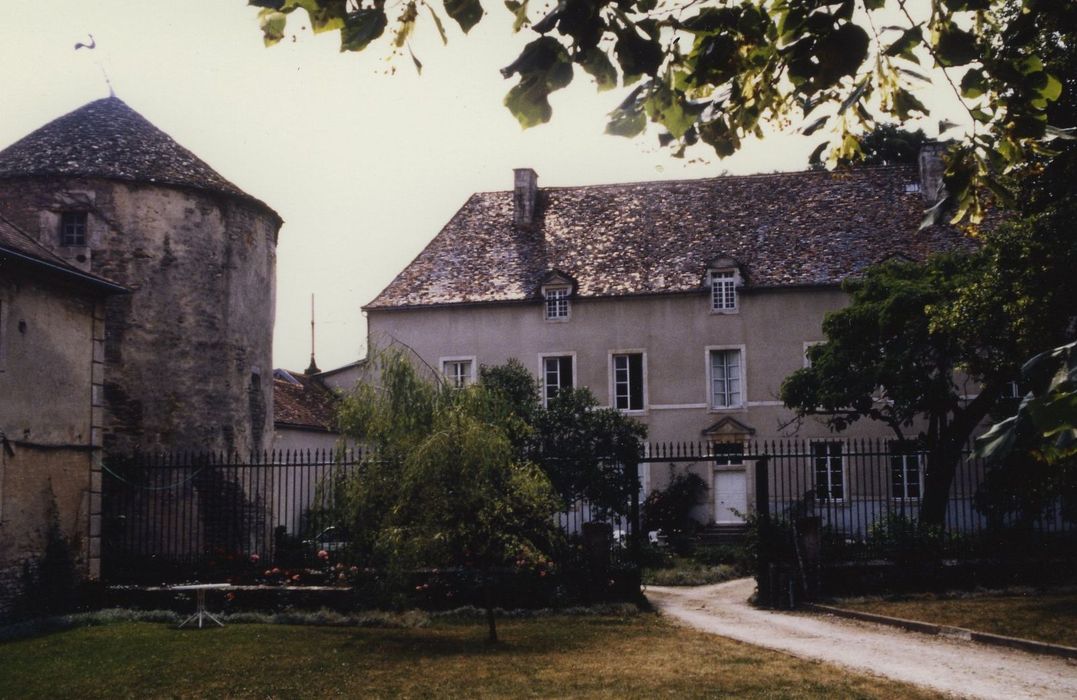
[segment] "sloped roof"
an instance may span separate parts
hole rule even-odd
[[[0,179],[36,176],[70,176],[93,177],[194,188],[235,197],[257,205],[279,220],[280,216],[263,202],[245,193],[118,98],[113,96],[91,102],[46,124],[0,152]]]
[[[905,191],[920,180],[915,166],[893,166],[829,172],[812,171],[706,179],[540,189],[537,222],[531,231],[513,226],[512,192],[477,193],[470,198],[433,240],[365,309],[384,309],[448,304],[519,301],[533,297],[545,273],[556,269],[578,281],[577,296],[592,297],[699,291],[709,261],[723,255],[742,263],[749,288],[835,284],[894,254],[922,261],[929,253],[967,244],[956,230],[941,226],[918,231],[925,205],[920,193]]]
[[[338,397],[318,381],[299,372],[291,372],[275,370],[273,386],[274,416],[274,424],[280,427],[289,427],[332,432],[336,431],[336,412],[339,401]]]
[[[79,269],[53,253],[0,215],[0,271],[4,263],[12,259],[36,269],[59,274],[72,281],[80,281],[103,291],[115,293],[127,291],[125,288],[105,278]]]

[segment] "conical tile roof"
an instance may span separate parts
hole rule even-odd
[[[91,102],[48,123],[0,152],[0,179],[41,176],[95,177],[194,188],[237,197],[262,207],[279,220],[279,216],[263,202],[245,193],[118,98],[110,97]]]

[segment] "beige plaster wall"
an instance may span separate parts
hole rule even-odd
[[[477,364],[499,364],[516,357],[538,377],[541,354],[574,354],[576,359],[575,385],[589,387],[602,404],[611,404],[611,352],[629,350],[645,352],[645,410],[631,414],[648,425],[651,442],[704,440],[703,431],[727,415],[755,430],[754,439],[832,437],[830,430],[819,421],[808,420],[797,426],[789,426],[792,416],[778,398],[782,379],[803,366],[805,343],[824,339],[821,326],[825,313],[847,305],[847,296],[836,287],[741,291],[737,313],[711,313],[707,293],[609,299],[573,299],[569,322],[545,321],[541,303],[462,306],[398,311],[368,310],[369,347],[384,347],[395,341],[405,343],[430,365],[440,368],[440,357],[475,357]],[[742,406],[724,411],[709,408],[708,349],[712,346],[743,347],[746,400]],[[669,479],[668,465],[654,464],[642,474],[645,490],[663,487]],[[846,431],[845,436],[891,436],[888,427],[863,420]],[[701,520],[714,518],[713,493],[697,512]],[[712,484],[713,465],[688,465]],[[751,473],[745,473],[749,503],[754,486]]]
[[[100,474],[97,470],[99,436],[96,426],[100,409],[94,407],[94,351],[100,352],[98,302],[83,290],[41,280],[41,272],[23,271],[8,265],[0,269],[0,430],[7,444],[0,445],[0,619],[13,609],[23,581],[23,565],[42,555],[45,546],[50,498],[54,498],[63,534],[78,548],[81,573],[93,577],[99,572],[100,532]]]

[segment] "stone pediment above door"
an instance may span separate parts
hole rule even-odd
[[[727,416],[720,419],[708,427],[702,430],[702,435],[712,441],[718,442],[743,441],[756,433],[755,429],[739,421],[732,417]]]

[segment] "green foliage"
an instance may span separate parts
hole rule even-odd
[[[879,124],[860,139],[861,162],[866,165],[887,165],[904,164],[917,165],[920,149],[928,139],[922,130],[907,131],[894,124]],[[810,162],[813,169],[821,169],[823,165],[819,157],[820,152],[816,152]],[[855,165],[857,161],[847,158],[841,158],[837,164],[846,167]]]
[[[351,437],[374,448],[373,455],[349,482],[345,524],[354,539],[352,546],[364,566],[402,574],[417,569],[461,567],[482,572],[480,584],[489,590],[494,569],[540,564],[545,566],[561,535],[553,520],[559,501],[540,467],[518,458],[508,434],[517,419],[504,395],[480,385],[457,389],[422,379],[400,351],[376,355],[378,383],[362,383],[345,399],[341,422]],[[487,597],[491,641],[496,641],[492,599]]]
[[[502,74],[516,80],[504,103],[525,128],[551,119],[550,94],[570,84],[576,65],[591,75],[600,90],[637,84],[610,115],[607,133],[634,137],[656,124],[660,142],[679,154],[702,143],[722,158],[737,151],[748,136],[762,136],[763,127],[806,121],[805,134],[827,127],[828,138],[821,143],[830,165],[860,157],[865,151],[860,140],[879,123],[904,121],[930,113],[921,97],[938,88],[949,90],[966,111],[961,124],[940,121],[940,131],[960,137],[946,173],[948,198],[931,212],[931,222],[946,214],[979,222],[988,198],[1010,201],[1013,191],[1000,177],[1036,158],[1051,159],[1048,143],[1060,137],[1052,105],[1074,87],[1072,74],[1058,68],[1057,56],[1073,49],[1074,4],[1055,0],[931,0],[913,5],[902,0],[839,0],[821,4],[812,0],[735,0],[717,5],[686,0],[562,0],[551,7],[531,8],[526,1],[507,0],[513,31],[533,31],[537,36]],[[392,23],[394,52],[405,44],[424,6],[443,39],[446,34],[437,10],[424,0],[395,5],[351,3],[340,0],[250,0],[262,9],[259,20],[267,45],[283,39],[290,13],[303,8],[315,32],[340,31],[342,50],[364,50]],[[445,0],[442,10],[466,32],[484,16],[478,0]]]
[[[669,483],[665,489],[653,490],[647,497],[641,510],[644,531],[661,530],[670,538],[671,544],[682,537],[693,535],[699,524],[691,516],[692,510],[702,504],[709,487],[699,475],[689,471],[677,472],[671,464]]]
[[[598,402],[589,389],[562,389],[537,415],[535,423],[535,440],[532,447],[534,459],[542,465],[564,502],[569,503],[582,499],[588,500],[597,511],[624,514],[637,489],[625,476],[624,461],[639,454],[640,446],[646,435],[646,426],[614,409],[598,407]]]
[[[80,577],[77,571],[76,560],[77,546],[64,535],[59,520],[59,511],[50,479],[46,492],[45,531],[44,552],[33,561],[25,563],[21,582],[22,594],[17,609],[30,616],[55,615],[71,612],[80,605]]]

